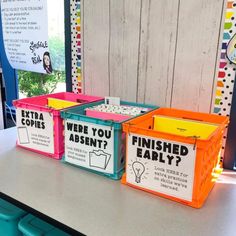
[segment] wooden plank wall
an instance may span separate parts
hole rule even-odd
[[[217,54],[221,31],[222,13],[224,9],[224,0],[115,0],[82,0],[82,13],[83,61],[83,70],[84,90],[87,94],[118,96],[125,100],[154,104],[161,106],[172,107],[197,111],[210,112],[212,100],[215,94],[214,90],[215,76],[217,64]]]

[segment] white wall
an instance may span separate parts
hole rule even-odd
[[[217,64],[217,53],[221,32],[222,14],[224,10],[224,0],[124,0],[81,0],[82,7],[83,67],[84,90],[87,94],[120,96],[124,100],[155,104],[164,106],[209,112],[211,108],[212,100],[215,95],[214,83]]]

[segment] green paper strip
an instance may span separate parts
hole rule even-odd
[[[231,29],[232,25],[232,23],[230,22],[228,22],[224,24],[224,29]]]
[[[222,99],[215,99],[215,105],[220,105],[220,103]]]

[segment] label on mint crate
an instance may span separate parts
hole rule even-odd
[[[65,161],[70,163],[90,169],[105,173],[114,174],[114,131],[113,127],[104,126],[90,123],[86,122],[72,120],[68,119],[69,120],[65,120]]]
[[[194,145],[172,141],[151,137],[131,133],[128,136],[128,150],[126,159],[127,163],[126,174],[127,182],[136,186],[188,201],[192,201],[193,188],[196,151]]]

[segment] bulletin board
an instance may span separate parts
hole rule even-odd
[[[236,33],[236,1],[227,1],[227,7],[225,15],[224,29],[222,42],[220,50],[220,56],[218,72],[217,81],[217,87],[215,97],[214,109],[214,113],[221,115],[230,115],[232,96],[233,98],[233,93],[234,81],[235,77],[236,65],[230,62],[227,56],[227,47],[230,41]]]
[[[232,62],[232,58],[230,59],[229,51],[229,47],[231,42],[235,41],[236,33],[236,1],[229,0],[226,4],[225,18],[224,20],[223,29],[222,42],[220,48],[220,54],[219,59],[217,79],[214,105],[213,109],[213,113],[226,116],[230,116],[232,102],[234,89],[235,77],[236,65]],[[227,135],[226,133],[224,137],[223,149],[224,149]],[[224,150],[221,154],[221,158],[223,161]]]

